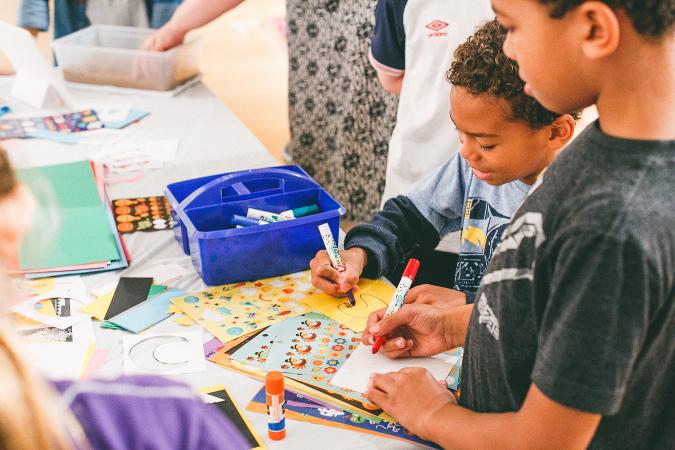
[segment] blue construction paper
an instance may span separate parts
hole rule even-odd
[[[276,323],[268,327],[257,335],[238,350],[229,357],[235,361],[263,370],[267,356],[278,335],[282,327],[283,322]]]
[[[104,128],[121,129],[129,125],[134,122],[143,118],[149,114],[149,112],[139,110],[131,109],[126,119],[119,121],[112,121],[104,122]]]
[[[384,420],[378,422],[369,420],[349,411],[343,410],[333,406],[327,407],[323,404],[316,401],[309,397],[286,390],[284,391],[285,405],[285,410],[292,411],[307,416],[325,420],[336,423],[342,427],[347,427],[359,431],[367,431],[377,433],[386,436],[398,438],[415,444],[425,446],[431,448],[441,448],[431,442],[422,439],[409,433],[404,427],[397,423]],[[266,404],[265,388],[263,387],[255,396],[252,400],[253,403]],[[312,406],[300,406],[300,404],[310,405]]]
[[[58,143],[67,144],[77,144],[83,137],[73,134],[69,134],[58,132],[51,131],[43,129],[38,129],[33,131],[26,133],[25,137],[34,138],[53,141]]]
[[[153,296],[120,314],[107,320],[109,322],[134,333],[138,333],[162,321],[172,315],[166,311],[171,305],[171,299],[188,295],[188,293],[178,289],[171,289]]]

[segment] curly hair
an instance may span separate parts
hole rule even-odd
[[[454,86],[465,88],[473,95],[487,94],[504,99],[509,103],[513,117],[518,120],[525,122],[529,127],[536,129],[552,124],[560,114],[549,111],[533,98],[524,92],[524,83],[519,77],[517,63],[506,56],[503,51],[503,45],[508,31],[494,19],[479,27],[476,32],[457,48],[454,53],[454,60],[450,68],[446,73],[446,79]],[[576,120],[579,114],[573,114]]]
[[[637,32],[643,35],[657,38],[663,36],[675,28],[675,0],[601,0],[611,8],[624,10],[627,15],[630,19]],[[552,18],[562,18],[566,13],[582,4],[585,0],[539,0],[539,3],[549,6],[550,14]]]

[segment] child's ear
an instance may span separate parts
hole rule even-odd
[[[549,138],[549,145],[556,150],[565,146],[570,140],[574,134],[576,123],[575,119],[569,114],[563,114],[555,119],[555,120],[549,127],[550,131]]]
[[[594,1],[581,3],[576,12],[576,18],[583,23],[583,39],[581,48],[582,52],[587,58],[595,60],[606,57],[614,53],[619,46],[620,34],[620,24],[616,12],[604,2]]]

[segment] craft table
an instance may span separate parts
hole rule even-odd
[[[181,142],[173,165],[146,173],[137,181],[107,185],[110,199],[163,195],[164,188],[168,183],[221,172],[269,166],[279,164],[249,130],[201,83],[172,98],[158,98],[138,96],[117,96],[72,90],[75,99],[84,103],[107,102],[131,102],[134,108],[149,111],[150,115],[129,127],[134,137],[161,138],[177,138]],[[415,448],[411,444],[367,434],[287,419],[287,438],[278,442],[268,440],[266,429],[266,416],[246,411],[247,416],[270,449],[292,448],[353,449],[380,448],[394,449]],[[89,290],[123,275],[133,276],[135,271],[158,264],[174,263],[192,269],[190,257],[183,254],[171,231],[137,232],[123,237],[131,257],[130,267],[126,271],[83,276]],[[96,148],[83,144],[67,145],[30,139],[7,141],[3,143],[16,167],[22,167],[54,164],[87,158]],[[225,369],[207,360],[207,370],[201,373],[182,375],[175,377],[198,388],[219,384],[225,385],[241,408],[245,407],[262,385],[259,381]],[[127,332],[100,328],[98,322],[94,322],[97,345],[110,351],[104,364],[95,374],[99,377],[112,377],[122,374],[122,337]],[[169,318],[145,332],[188,331],[202,331],[206,340],[210,335],[197,325],[186,327],[176,324]],[[175,283],[175,287],[192,292],[206,287],[193,269],[190,274]],[[10,99],[11,77],[0,77],[0,97]],[[13,110],[21,112],[30,112],[30,108],[23,108],[12,101]],[[39,116],[41,111],[31,111]]]

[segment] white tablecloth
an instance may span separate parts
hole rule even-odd
[[[136,137],[159,138],[177,138],[181,142],[174,164],[145,174],[139,181],[107,186],[111,199],[162,195],[166,184],[176,181],[228,171],[268,166],[279,164],[248,129],[201,83],[194,87],[174,98],[164,98],[116,96],[73,90],[75,98],[83,103],[110,102],[131,102],[134,108],[149,111],[150,115],[130,127]],[[269,448],[320,449],[355,449],[378,448],[394,449],[413,448],[410,444],[366,434],[287,419],[287,438],[278,442],[267,439],[265,415],[245,412]],[[130,266],[122,275],[133,275],[133,271],[164,263],[173,263],[192,269],[190,257],[183,254],[170,231],[146,233],[136,233],[123,237],[132,258]],[[21,167],[53,164],[87,158],[96,148],[81,144],[67,145],[35,140],[13,141],[3,143],[16,167]],[[207,371],[177,377],[197,388],[223,383],[243,409],[262,385],[259,381],[224,369],[207,361]],[[106,377],[119,375],[122,371],[122,337],[126,332],[102,329],[95,323],[97,345],[110,351],[106,360],[96,375]],[[195,291],[205,287],[198,275],[193,271],[174,285],[186,291]],[[146,331],[151,332],[202,330],[197,324],[187,328],[176,324],[170,318]],[[120,272],[111,272],[83,277],[89,289],[120,276]],[[11,78],[0,78],[0,97],[9,98]],[[13,109],[26,114],[31,110],[12,101]],[[38,116],[42,112],[32,111]]]

